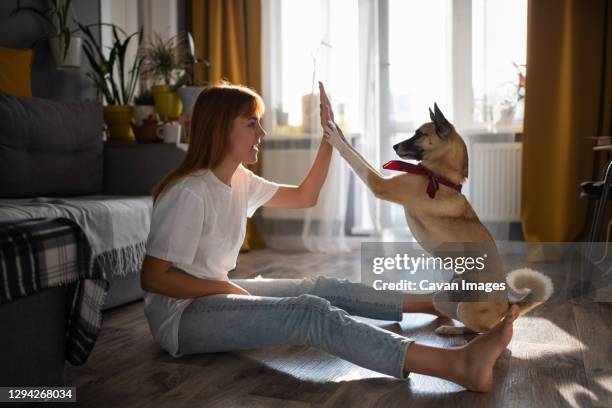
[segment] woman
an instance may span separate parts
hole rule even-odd
[[[193,111],[190,145],[182,163],[160,183],[154,192],[154,204],[151,225],[140,282],[145,292],[145,313],[154,339],[174,357],[190,354],[236,350],[279,344],[293,344],[313,346],[367,368],[403,379],[411,372],[437,376],[453,381],[473,390],[486,391],[491,387],[493,365],[510,340],[517,309],[511,309],[505,319],[492,331],[462,347],[443,349],[417,344],[407,338],[353,318],[350,314],[385,320],[401,321],[403,312],[436,313],[431,303],[396,292],[380,292],[362,284],[320,276],[316,278],[260,280],[245,279],[228,280],[228,271],[234,269],[239,250],[245,234],[246,220],[258,207],[307,208],[315,204],[327,174],[332,154],[332,146],[323,140],[310,170],[299,186],[281,185],[260,177],[243,167],[242,163],[255,163],[261,142],[266,134],[260,123],[264,108],[262,99],[253,91],[242,86],[221,85],[208,88],[199,95]],[[326,103],[321,110],[321,123],[331,119],[331,107]]]

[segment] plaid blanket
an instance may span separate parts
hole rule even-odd
[[[47,288],[67,285],[68,292],[66,308],[67,329],[65,334],[66,350],[65,359],[73,365],[80,365],[84,364],[94,346],[102,321],[101,309],[104,303],[109,285],[94,258],[91,248],[81,228],[71,220],[59,218],[53,219],[31,219],[10,223],[0,223],[0,305],[16,300]]]

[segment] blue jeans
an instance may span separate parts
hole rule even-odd
[[[180,352],[186,355],[213,352],[230,351],[285,344],[312,346],[366,368],[405,380],[407,376],[403,369],[406,350],[413,340],[354,318],[351,314],[380,320],[402,321],[403,292],[387,291],[378,291],[368,286],[342,279],[321,276],[316,278],[294,279],[236,279],[232,281],[247,290],[252,296],[228,294],[210,295],[194,299],[183,312],[180,322],[178,336]]]

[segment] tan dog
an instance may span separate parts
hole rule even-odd
[[[325,137],[338,151],[354,171],[378,198],[403,205],[407,223],[417,241],[433,256],[442,256],[446,254],[439,244],[450,243],[474,243],[477,250],[488,254],[486,270],[477,277],[476,281],[485,279],[491,282],[508,282],[510,298],[505,292],[494,300],[476,301],[463,301],[451,295],[446,291],[437,292],[432,299],[435,308],[445,315],[462,322],[466,327],[442,326],[435,331],[442,334],[458,334],[471,331],[486,332],[495,326],[503,317],[510,304],[517,303],[521,315],[545,301],[551,296],[553,289],[552,281],[546,276],[530,269],[522,269],[514,271],[505,276],[500,257],[493,238],[481,222],[465,196],[456,189],[440,184],[432,199],[427,192],[432,180],[426,175],[405,173],[386,178],[376,170],[347,142],[338,126],[334,122],[330,104],[322,84],[320,84],[322,117],[330,119],[325,127]],[[435,104],[434,112],[430,111],[431,122],[423,124],[411,138],[392,146],[399,158],[417,160],[437,176],[446,180],[448,185],[459,185],[468,177],[468,154],[464,141]]]

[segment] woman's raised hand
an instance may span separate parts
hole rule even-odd
[[[323,83],[319,81],[320,101],[320,115],[321,125],[324,129],[330,120],[333,121],[334,117],[330,102],[326,93]]]
[[[324,131],[324,139],[337,148],[342,143],[347,143],[346,139],[343,134],[340,128],[335,124],[334,119],[333,111],[331,107],[331,104],[327,95],[323,84],[319,80],[320,100],[320,109],[321,125]]]

